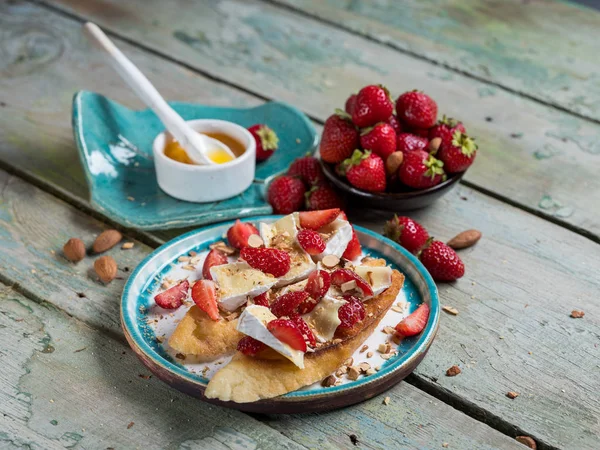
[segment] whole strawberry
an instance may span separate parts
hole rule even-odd
[[[428,130],[428,135],[429,141],[437,137],[441,138],[443,144],[450,144],[453,136],[456,131],[460,131],[462,133],[466,133],[465,127],[461,122],[456,120],[452,118],[449,118],[444,115],[442,119],[435,125]]]
[[[397,135],[403,132],[403,127],[401,123],[395,114],[391,115],[387,122],[387,123],[393,127]]]
[[[353,94],[346,100],[345,105],[345,110],[348,114],[352,115],[355,105],[357,94]]]
[[[386,186],[386,175],[384,163],[381,157],[367,150],[363,152],[359,150],[355,150],[351,157],[342,162],[341,169],[342,171],[353,186],[359,189],[372,192],[381,192],[385,190]]]
[[[293,161],[288,170],[287,175],[298,177],[308,186],[316,185],[325,181],[325,177],[318,159],[312,156],[304,156]]]
[[[427,138],[421,137],[413,134],[407,133],[402,133],[397,136],[396,150],[404,153],[404,154],[418,150],[426,150],[428,146],[428,142]]]
[[[445,179],[446,176],[443,167],[443,163],[425,151],[421,150],[405,153],[403,162],[399,169],[398,174],[400,181],[406,185],[413,188],[420,189],[427,188],[438,184]]]
[[[323,161],[330,163],[338,163],[349,157],[359,144],[359,135],[358,131],[351,121],[350,116],[342,111],[337,110],[336,114],[329,117],[325,122],[320,145],[320,154]]]
[[[248,129],[255,139],[256,143],[256,161],[263,161],[271,157],[274,152],[278,147],[279,140],[275,132],[267,126],[263,124],[257,124],[248,128]]]
[[[360,137],[360,145],[365,150],[370,150],[379,156],[385,161],[388,156],[396,150],[396,134],[393,127],[387,123],[379,123],[374,126],[363,130]]]
[[[449,144],[444,144],[443,142],[437,153],[437,157],[444,163],[444,166],[448,173],[464,172],[474,161],[477,153],[477,148],[478,148],[473,139],[464,134],[459,131],[455,131]]]
[[[389,238],[398,243],[412,253],[415,253],[423,247],[427,242],[429,238],[428,232],[419,223],[408,217],[395,215],[391,220],[387,221],[384,227],[384,235]]]
[[[465,271],[464,264],[454,250],[442,242],[430,239],[429,243],[420,253],[419,258],[434,280],[439,281],[453,281],[463,276]]]
[[[411,127],[422,128],[430,128],[435,124],[437,117],[437,103],[430,97],[421,91],[413,90],[403,94],[396,100],[396,111],[399,119],[404,123]]]
[[[317,185],[319,186],[314,186],[305,194],[306,200],[306,209],[311,210],[323,210],[343,207],[343,202],[337,193],[328,185]]]
[[[300,179],[288,176],[282,176],[275,179],[269,186],[267,196],[268,200],[276,214],[288,214],[300,210],[304,202],[304,195],[306,191],[305,185]]]
[[[352,114],[352,121],[357,127],[362,128],[372,126],[379,122],[386,122],[392,114],[394,106],[387,89],[379,85],[370,85],[361,89],[357,95]]]

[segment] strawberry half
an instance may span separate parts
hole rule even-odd
[[[408,337],[416,335],[422,332],[428,320],[430,312],[429,306],[425,303],[423,303],[412,313],[397,324],[395,328],[396,332],[399,336]]]
[[[278,297],[275,300],[270,307],[272,313],[277,317],[289,316],[293,314],[298,306],[306,300],[309,296],[308,292],[302,291],[296,291],[292,292],[289,292]]]
[[[364,320],[366,313],[363,303],[356,297],[349,295],[343,297],[348,301],[338,309],[338,317],[342,323],[338,327],[345,328],[350,328],[358,322]]]
[[[220,319],[217,302],[216,289],[215,282],[208,280],[197,280],[192,289],[191,296],[196,305],[205,312],[212,320],[217,321]]]
[[[226,264],[228,263],[227,255],[221,251],[215,248],[210,251],[205,259],[202,270],[202,275],[204,279],[209,280],[213,280],[210,272],[210,267]]]
[[[290,270],[291,262],[290,255],[286,252],[282,250],[273,248],[260,248],[244,247],[240,253],[240,258],[248,263],[253,268],[278,278],[283,276]]]
[[[159,294],[154,297],[156,304],[161,307],[167,309],[175,309],[181,306],[183,302],[183,300],[187,297],[189,288],[189,283],[186,279],[178,284]]]
[[[277,339],[295,349],[306,353],[307,348],[306,343],[302,334],[297,325],[292,320],[286,319],[275,319],[267,324],[267,328]]]
[[[331,283],[336,286],[340,286],[347,282],[354,281],[356,282],[356,286],[363,294],[363,296],[372,296],[373,292],[371,286],[363,279],[354,272],[349,269],[341,268],[343,269],[336,269],[331,275]]]
[[[300,331],[308,345],[312,347],[316,346],[316,339],[313,332],[305,321],[299,316],[295,316],[290,318],[291,321],[294,322],[298,329]]]
[[[261,306],[269,307],[270,304],[268,294],[269,293],[265,292],[261,294],[252,298],[254,304]]]
[[[330,287],[331,283],[331,276],[328,271],[320,270],[314,270],[309,276],[305,287],[305,291],[314,299],[319,300],[326,294]],[[301,312],[302,315],[309,311]]]
[[[235,248],[240,249],[248,246],[248,240],[251,235],[256,234],[258,235],[259,233],[256,227],[249,223],[242,222],[238,219],[227,231],[227,239],[230,245]]]
[[[362,250],[360,242],[353,227],[352,228],[352,237],[345,250],[342,257],[351,261],[355,260],[357,258],[362,254]]]
[[[307,229],[303,229],[298,232],[297,237],[298,242],[303,249],[310,255],[317,255],[322,253],[326,248],[326,244],[321,236],[318,232],[311,230]]]
[[[266,348],[266,345],[250,336],[245,336],[237,343],[237,350],[246,355],[250,356],[254,356],[261,351]]]
[[[317,230],[322,227],[332,222],[336,219],[340,212],[340,208],[332,208],[334,209],[299,212],[300,226],[303,228],[311,230]]]

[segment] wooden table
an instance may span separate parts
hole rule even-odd
[[[531,435],[539,448],[600,449],[600,116],[600,13],[571,4],[552,1],[449,1],[442,7],[436,1],[350,0],[190,1],[132,0],[36,1],[0,1],[0,412],[0,448],[336,449],[341,448],[366,448],[524,448],[513,437]],[[479,140],[481,155],[460,186],[431,208],[413,214],[436,236],[444,240],[469,227],[481,230],[485,236],[477,246],[462,253],[468,272],[458,283],[439,285],[442,303],[459,309],[458,316],[444,315],[432,349],[413,375],[389,391],[390,405],[383,405],[381,397],[336,412],[290,416],[257,416],[219,408],[182,395],[152,377],[130,351],[119,328],[119,296],[129,271],[154,248],[180,232],[123,231],[136,245],[131,251],[113,250],[122,276],[105,288],[95,281],[88,262],[69,265],[60,254],[63,243],[72,236],[91,242],[100,231],[115,225],[88,204],[88,192],[70,130],[71,97],[78,88],[101,92],[132,107],[142,106],[80,34],[80,24],[89,19],[102,26],[169,99],[227,105],[254,105],[277,98],[303,109],[319,127],[353,90],[378,81],[397,93],[414,88],[426,89],[449,116],[460,117]],[[352,219],[379,232],[387,215],[353,211]],[[445,370],[456,363],[463,373],[446,378]],[[583,319],[569,318],[572,309],[586,311]],[[514,400],[506,396],[508,390],[520,393]]]

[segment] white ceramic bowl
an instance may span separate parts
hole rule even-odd
[[[231,122],[213,119],[200,119],[186,122],[195,130],[201,132],[216,132],[226,134],[239,141],[245,148],[245,152],[234,160],[223,164],[205,165],[193,165],[181,163],[169,158],[163,153],[167,139],[165,132],[160,133],[153,142],[153,151],[157,180],[160,187],[166,194],[181,200],[201,203],[218,201],[236,196],[247,189],[251,184],[254,178],[256,145],[254,138],[248,130],[241,126]]]

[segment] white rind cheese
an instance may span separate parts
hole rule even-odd
[[[329,237],[326,241],[326,248],[324,252],[319,255],[314,256],[313,259],[320,260],[327,255],[334,255],[341,258],[348,245],[352,238],[352,227],[348,221],[338,218],[318,231],[324,235],[329,235]]]
[[[331,297],[326,294],[323,298],[312,311],[301,316],[311,328],[317,340],[324,342],[332,339],[338,326],[341,324],[338,314],[340,307],[344,305],[347,301]]]
[[[353,271],[362,278],[369,283],[373,291],[373,296],[377,296],[391,286],[392,282],[392,271],[391,267],[385,266],[369,266],[361,265],[353,267]],[[372,297],[366,297],[362,299],[365,300]]]
[[[304,353],[291,347],[277,339],[267,328],[267,323],[278,318],[266,307],[257,305],[249,305],[243,312],[239,318],[237,328],[238,331],[252,337],[270,347],[288,359],[301,369],[304,369]]]

